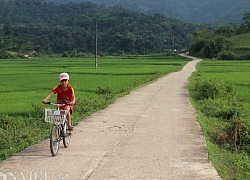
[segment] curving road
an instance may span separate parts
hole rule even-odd
[[[221,179],[212,164],[208,159],[208,155],[206,149],[206,144],[196,119],[196,114],[190,103],[188,93],[185,87],[188,82],[188,78],[195,69],[196,64],[201,59],[194,59],[185,66],[181,71],[170,74],[119,99],[107,108],[97,112],[86,118],[75,127],[74,134],[69,148],[63,148],[62,143],[57,157],[52,157],[50,153],[48,139],[40,143],[30,147],[10,158],[0,163],[0,179],[6,180],[9,179],[50,180],[54,179],[63,180],[172,180],[217,180]]]

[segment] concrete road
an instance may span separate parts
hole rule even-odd
[[[134,91],[125,97],[119,98],[116,102],[105,109],[97,112],[83,120],[79,125],[75,127],[74,134],[69,148],[64,148],[61,143],[59,154],[55,157],[51,156],[49,148],[49,139],[28,148],[12,157],[0,163],[0,179],[6,180],[9,179],[50,180],[54,179],[63,180],[167,180],[171,179],[178,180],[217,180],[221,179],[212,164],[208,159],[208,155],[206,149],[206,144],[197,121],[195,112],[189,101],[189,97],[186,87],[188,82],[188,78],[195,69],[195,65],[201,59],[194,59],[185,66],[181,71],[170,74],[153,83]]]

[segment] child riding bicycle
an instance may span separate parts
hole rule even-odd
[[[73,111],[73,106],[75,103],[75,96],[73,87],[69,85],[69,75],[66,73],[61,73],[59,76],[60,84],[53,89],[52,90],[44,99],[42,102],[42,103],[46,104],[48,103],[48,99],[54,94],[57,94],[57,103],[60,104],[65,104],[65,106],[61,106],[60,108],[65,110],[67,111],[67,115],[68,124],[70,132],[71,133],[73,129],[73,127],[71,124],[71,115]]]

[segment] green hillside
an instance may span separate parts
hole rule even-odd
[[[250,33],[245,33],[247,34],[244,34],[233,36],[229,38],[232,43],[232,45],[229,50],[233,53],[239,58],[237,59],[250,59]]]
[[[234,42],[235,45],[241,48],[246,47],[246,48],[250,48],[250,33],[246,33],[246,34],[237,35],[230,38],[232,42]]]
[[[27,55],[37,56],[46,55],[52,56],[52,54],[75,57],[82,57],[92,55],[95,50],[95,24],[97,21],[98,27],[98,55],[102,56],[111,55],[142,54],[161,53],[172,54],[174,49],[180,51],[187,48],[190,43],[193,39],[193,33],[198,29],[202,29],[202,26],[195,25],[164,16],[160,14],[148,15],[131,11],[117,6],[113,7],[109,7],[99,6],[93,3],[70,3],[66,4],[51,2],[47,2],[44,0],[37,0],[29,1],[25,0],[1,1],[0,11],[0,59],[8,58],[6,51],[18,52],[20,56]]]
[[[63,3],[74,2],[91,2],[108,6],[115,6],[117,5],[128,8],[134,11],[145,13],[149,14],[160,13],[173,18],[192,23],[205,24],[203,23],[215,24],[229,22],[235,22],[239,23],[242,21],[242,17],[244,13],[249,12],[250,6],[249,0],[207,0],[160,0],[155,1],[149,0],[46,0],[50,1]]]

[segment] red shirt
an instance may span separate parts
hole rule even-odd
[[[64,91],[61,85],[59,85],[52,90],[55,93],[53,94],[57,94],[57,102],[60,103],[62,101],[71,102],[72,100],[72,96],[74,95],[74,91],[73,86],[72,88],[69,84],[67,89],[68,90]],[[69,106],[72,108],[73,108],[73,106]]]

